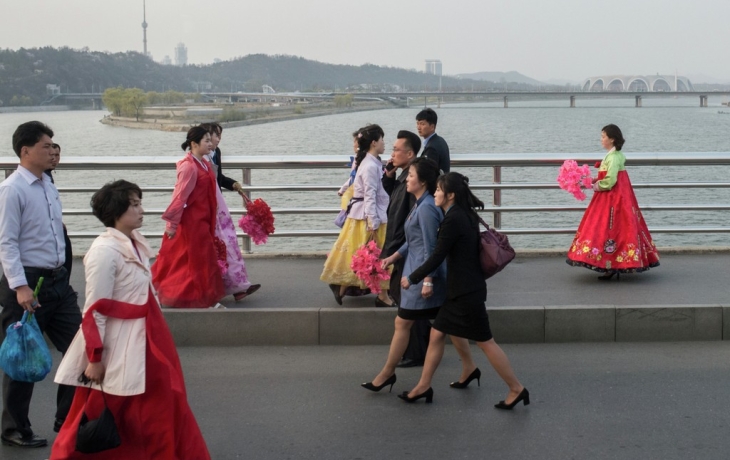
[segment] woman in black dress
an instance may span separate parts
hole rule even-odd
[[[443,210],[445,215],[440,227],[436,247],[429,259],[402,281],[402,288],[407,289],[435,270],[445,259],[447,264],[447,297],[433,324],[423,370],[419,383],[409,392],[404,392],[398,397],[410,403],[425,397],[427,403],[433,400],[432,378],[443,356],[446,334],[450,335],[462,360],[463,368],[460,380],[451,384],[451,388],[466,388],[471,381],[482,376],[472,359],[466,339],[474,340],[485,354],[494,369],[510,388],[506,398],[494,406],[499,409],[511,409],[521,401],[529,405],[529,393],[516,377],[505,353],[494,340],[490,330],[485,304],[487,291],[479,259],[479,221],[474,208],[484,208],[483,204],[469,189],[468,178],[458,173],[451,172],[439,177],[434,203]]]

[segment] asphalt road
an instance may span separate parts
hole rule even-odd
[[[421,368],[399,370],[393,393],[372,393],[360,388],[359,383],[372,379],[384,362],[387,346],[336,347],[180,348],[190,402],[203,432],[213,459],[335,459],[612,459],[727,459],[730,455],[730,391],[730,342],[694,342],[686,343],[523,344],[504,346],[520,379],[530,390],[532,403],[509,412],[496,411],[492,406],[505,396],[506,388],[481,355],[476,360],[483,372],[481,388],[474,381],[468,390],[452,390],[447,384],[458,377],[460,367],[456,353],[449,346],[434,381],[434,404],[405,404],[395,395],[414,386]],[[55,387],[47,380],[37,386],[30,412],[35,431],[51,440]],[[50,448],[27,450],[0,446],[2,460],[44,459],[50,455]]]

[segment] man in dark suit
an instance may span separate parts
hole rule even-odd
[[[438,118],[436,112],[430,108],[426,108],[418,113],[416,117],[418,134],[424,139],[423,144],[423,150],[421,156],[428,158],[436,162],[443,173],[448,173],[450,170],[450,157],[448,145],[444,139],[436,134],[436,127]]]
[[[398,132],[391,157],[387,164],[382,180],[383,186],[390,198],[387,210],[388,223],[384,245],[380,258],[387,258],[396,252],[406,241],[404,226],[408,216],[416,201],[414,196],[406,191],[406,179],[408,175],[410,162],[417,156],[421,143],[419,137],[414,133],[404,130]],[[392,266],[389,294],[396,304],[400,304],[401,290],[400,282],[405,262],[405,258],[399,258]],[[400,175],[396,178],[397,169],[401,169]]]
[[[216,167],[217,175],[217,183],[220,188],[224,188],[231,191],[241,192],[241,184],[238,182],[222,174],[221,150],[217,148],[222,136],[222,126],[218,123],[215,122],[206,124],[211,135],[211,139],[214,149],[209,156],[211,160]]]

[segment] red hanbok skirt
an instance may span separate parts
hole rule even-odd
[[[87,387],[78,387],[68,415],[53,445],[50,460],[80,459],[121,460],[210,460],[210,455],[198,425],[188,404],[182,371],[172,336],[157,304],[153,301],[146,317],[146,348],[145,393],[132,396],[119,396],[106,393],[102,396],[101,392]],[[93,420],[99,417],[104,407],[104,399],[115,420],[121,440],[119,447],[94,454],[85,454],[75,451],[77,433],[82,414],[86,412],[88,419]]]
[[[183,308],[208,308],[218,302],[225,294],[222,274],[218,261],[218,251],[226,251],[225,244],[215,237],[215,232],[217,201],[215,193],[216,182],[211,170],[206,172],[199,170],[196,188],[190,196],[175,235],[172,239],[164,238],[156,260],[151,269],[153,284],[156,290],[161,304],[166,307]]]
[[[619,171],[616,185],[609,191],[595,193],[582,219],[568,254],[567,263],[574,266],[582,266],[600,272],[609,273],[613,272],[628,273],[642,272],[659,265],[659,255],[640,210],[628,175],[626,171]],[[601,179],[606,175],[605,171],[600,171],[597,178]]]

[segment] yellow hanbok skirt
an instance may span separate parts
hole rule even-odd
[[[344,225],[325,262],[323,271],[319,279],[326,283],[343,286],[356,286],[362,289],[368,288],[355,274],[350,267],[352,257],[357,250],[369,241],[371,235],[367,230],[367,224],[365,220],[347,218]],[[381,224],[375,233],[375,240],[378,247],[382,249],[384,245],[387,224]],[[381,281],[381,289],[389,289],[389,280]]]

